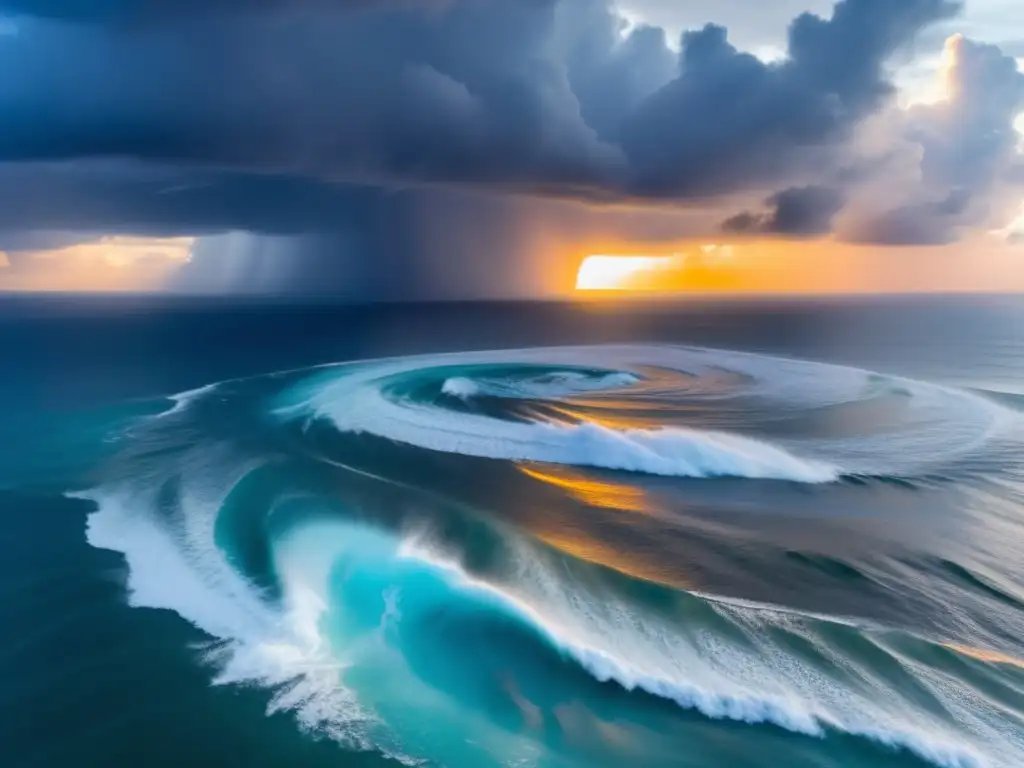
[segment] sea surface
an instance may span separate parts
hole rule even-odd
[[[0,297],[0,763],[4,768],[86,766],[522,766],[755,766],[1019,768],[1024,760],[1024,297],[960,297],[623,303],[346,306],[136,297]]]

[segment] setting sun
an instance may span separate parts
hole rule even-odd
[[[576,282],[576,290],[632,290],[650,288],[658,276],[683,268],[684,256],[677,254],[667,256],[613,255],[592,255],[585,258],[579,269]]]

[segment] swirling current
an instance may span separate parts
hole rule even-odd
[[[289,712],[308,734],[411,764],[456,766],[737,765],[768,749],[774,765],[1006,767],[1024,765],[1024,585],[1006,567],[1005,541],[1024,502],[1024,432],[1017,406],[979,393],[829,364],[699,348],[632,345],[480,352],[362,361],[218,383],[174,397],[160,413],[142,416],[125,429],[94,487],[75,493],[96,505],[88,520],[88,543],[125,556],[131,605],[172,610],[211,638],[200,654],[216,685],[266,688],[270,712]]]

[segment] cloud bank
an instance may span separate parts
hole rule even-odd
[[[840,0],[828,15],[798,14],[788,28],[784,56],[769,63],[732,45],[726,28],[712,24],[684,32],[675,47],[660,28],[626,22],[606,0],[102,0],[0,0],[0,12],[13,20],[17,33],[0,38],[0,243],[6,228],[221,236],[198,248],[186,284],[220,283],[198,267],[217,258],[218,246],[232,264],[252,264],[252,285],[347,284],[352,290],[403,294],[431,284],[439,252],[463,273],[520,260],[533,221],[555,240],[577,232],[588,216],[571,205],[610,206],[613,228],[632,233],[637,217],[622,208],[657,208],[655,231],[664,229],[665,209],[678,213],[676,237],[695,221],[686,211],[704,208],[705,231],[806,237],[830,234],[859,243],[948,243],[969,228],[992,227],[1019,191],[1006,169],[1017,161],[1013,120],[1024,106],[1024,80],[1013,59],[995,47],[956,37],[948,44],[947,100],[902,111],[896,108],[891,64],[925,31],[961,10],[954,0]],[[867,142],[864,127],[884,118],[887,131]],[[727,207],[763,199],[762,210]],[[330,280],[307,280],[317,270]]]

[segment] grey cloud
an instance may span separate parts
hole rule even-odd
[[[829,21],[805,13],[790,28],[788,61],[770,66],[729,46],[724,30],[713,26],[686,36],[678,76],[664,84],[672,58],[659,32],[643,26],[621,40],[614,14],[604,0],[526,0],[502,4],[487,0],[451,0],[439,10],[375,7],[358,14],[333,14],[322,9],[266,17],[255,13],[123,29],[100,24],[82,27],[32,21],[0,47],[0,157],[7,160],[125,157],[373,183],[457,183],[557,195],[603,197],[708,195],[779,177],[819,159],[816,153],[843,139],[852,124],[879,106],[892,90],[883,76],[885,60],[924,26],[955,11],[950,0],[841,0]],[[584,33],[567,34],[566,12]]]
[[[847,138],[852,127],[883,104],[893,90],[884,73],[885,61],[927,24],[955,13],[959,6],[945,0],[909,0],[897,4],[886,0],[842,0],[829,20],[803,13],[790,25],[787,60],[770,65],[731,46],[724,28],[710,25],[699,31],[684,33],[680,76],[648,100],[625,122],[622,138],[642,190],[651,194],[678,195],[722,192],[756,181],[778,180],[795,170],[821,164],[822,155],[809,150],[827,148]]]
[[[724,231],[739,234],[751,234],[755,233],[800,236],[820,235],[831,231],[833,219],[845,204],[845,196],[842,191],[832,187],[816,186],[805,186],[786,189],[771,196],[764,203],[770,210],[761,213],[743,212],[728,219],[722,225]]]
[[[1019,39],[1015,40],[1009,40],[998,43],[1000,49],[1009,56],[1018,57],[1016,58],[1024,57],[1024,39]]]

